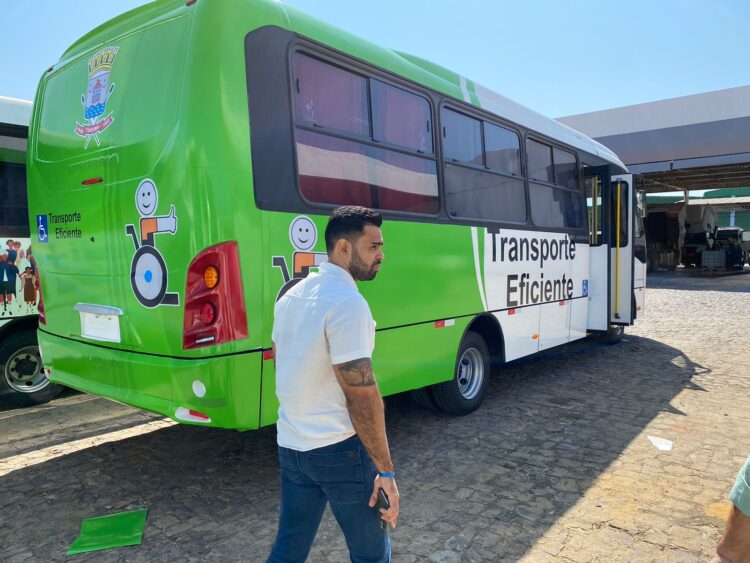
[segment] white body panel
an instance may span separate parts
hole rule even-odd
[[[539,349],[539,342],[538,337],[540,321],[540,306],[536,306],[498,312],[494,314],[500,323],[504,337],[505,351],[505,360],[510,361],[536,353]]]
[[[586,294],[588,283],[588,244],[575,244],[567,234],[501,229],[494,234],[480,228],[480,236],[484,236],[484,283],[488,311],[494,311],[503,331],[505,343],[505,358],[509,361],[585,336]],[[571,321],[574,317],[576,325],[571,337]]]
[[[609,250],[608,245],[604,244],[602,245],[589,247],[589,255],[590,259],[589,272],[588,303],[588,315],[587,328],[590,330],[607,330],[609,326],[609,321],[607,311],[607,303],[610,296],[608,281],[608,265],[607,254]]]

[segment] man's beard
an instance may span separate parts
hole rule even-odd
[[[369,268],[364,262],[354,247],[352,245],[352,255],[349,267],[349,270],[353,278],[358,281],[371,281],[376,277],[377,273],[375,266],[381,262],[375,261]]]

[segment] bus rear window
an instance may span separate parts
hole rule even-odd
[[[162,150],[178,119],[180,84],[182,78],[186,31],[183,17],[162,23],[124,37],[115,43],[97,49],[56,71],[43,84],[43,95],[40,119],[37,123],[36,151],[34,156],[43,161],[56,162],[89,154],[100,149],[133,146],[147,147],[157,155]]]

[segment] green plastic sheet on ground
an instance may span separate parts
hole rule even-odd
[[[141,544],[142,536],[145,525],[148,509],[131,511],[118,513],[105,516],[90,518],[83,521],[80,534],[68,551],[68,555],[77,554],[104,549]]]

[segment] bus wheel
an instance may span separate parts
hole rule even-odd
[[[44,372],[35,332],[31,330],[25,330],[18,333],[12,334],[3,339],[0,345],[0,399],[8,403],[18,406],[31,406],[47,402],[56,397],[62,390],[61,386],[49,382]]]
[[[436,385],[431,388],[433,401],[439,410],[452,414],[463,415],[473,412],[480,406],[485,395],[490,373],[490,357],[488,348],[484,340],[478,333],[470,331],[465,334],[458,351],[455,370],[453,379]]]
[[[625,329],[623,325],[610,325],[610,326],[605,336],[605,341],[612,343],[617,343],[624,337]]]

